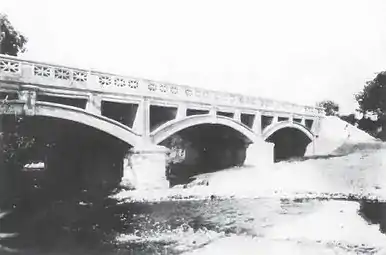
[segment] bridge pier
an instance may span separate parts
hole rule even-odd
[[[261,140],[262,141],[259,141],[249,145],[246,152],[246,159],[244,164],[247,165],[252,165],[264,170],[264,169],[268,167],[274,163],[274,144],[272,143]]]
[[[168,150],[166,147],[150,145],[145,147],[138,148],[138,147],[131,149],[126,155],[123,161],[123,174],[121,184],[122,187],[129,188],[134,188],[138,190],[149,189],[160,189],[169,187],[169,183],[166,177],[166,154]]]

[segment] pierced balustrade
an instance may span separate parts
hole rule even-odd
[[[29,84],[33,83],[37,86],[54,86],[64,90],[67,87],[76,88],[86,90],[99,90],[104,93],[112,92],[116,93],[120,91],[124,94],[134,93],[134,95],[143,96],[150,94],[168,100],[169,97],[175,99],[194,101],[202,103],[225,105],[236,107],[243,107],[261,109],[271,111],[284,111],[312,115],[324,115],[324,109],[317,107],[305,106],[263,98],[242,95],[231,93],[218,92],[199,88],[169,84],[159,83],[152,81],[108,74],[105,73],[47,64],[31,61],[25,61],[18,58],[0,55],[0,80],[9,81],[15,78],[15,82]]]

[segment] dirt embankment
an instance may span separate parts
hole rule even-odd
[[[383,143],[371,136],[365,132],[335,116],[326,116],[322,121],[320,128],[320,132],[315,144],[310,144],[307,149],[306,156],[313,155],[319,156],[324,155],[345,155],[359,150],[370,149],[379,149],[385,146]]]

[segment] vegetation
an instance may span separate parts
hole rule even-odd
[[[352,125],[356,125],[357,124],[357,120],[355,116],[355,114],[351,113],[353,114],[346,115],[342,115],[338,116],[341,117],[339,118],[347,122]]]
[[[324,109],[327,116],[334,116],[338,115],[339,111],[339,106],[336,102],[329,100],[323,100],[316,105],[319,107],[325,108]]]
[[[22,167],[24,166],[27,155],[31,149],[34,142],[34,139],[28,136],[21,135],[23,127],[23,117],[19,116],[1,116],[0,117],[0,201],[3,205],[5,197],[1,196],[1,194],[7,194],[8,199],[13,195],[8,192],[16,189],[11,188],[18,185],[15,177],[19,174]],[[0,53],[8,55],[16,56],[20,53],[25,51],[25,45],[28,39],[14,28],[6,15],[0,13]],[[7,98],[0,101],[1,106],[6,105]]]
[[[22,163],[17,158],[17,151],[26,149],[32,146],[33,140],[26,137],[20,135],[23,118],[20,116],[15,116],[11,124],[4,121],[4,117],[0,117],[0,139],[2,151],[1,159],[3,163],[8,163],[12,160],[15,165]],[[25,51],[25,45],[27,42],[27,38],[15,29],[11,23],[6,15],[0,13],[0,36],[1,34],[0,41],[0,53],[8,55],[16,56],[20,53]],[[0,104],[7,104],[3,100]]]
[[[3,54],[9,55],[16,56],[20,53],[25,51],[25,45],[27,42],[27,38],[13,27],[13,26],[6,15],[0,13],[0,53]]]
[[[360,107],[361,113],[371,113],[375,114],[379,117],[386,114],[386,72],[382,72],[377,74],[373,80],[366,82],[366,85],[361,92],[356,95],[356,99]]]
[[[365,116],[369,114],[375,115],[377,118],[377,120],[373,121],[365,117],[358,122],[358,127],[379,138],[386,141],[386,72],[379,72],[373,80],[367,82],[362,91],[359,92],[355,97],[359,105],[359,109]]]

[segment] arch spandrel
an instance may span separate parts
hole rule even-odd
[[[304,126],[299,123],[292,122],[288,121],[282,121],[284,122],[279,122],[269,126],[263,131],[262,136],[262,137],[264,141],[268,139],[270,137],[276,132],[282,129],[287,128],[292,128],[300,130],[302,132],[312,141],[314,140],[314,134],[308,129]]]
[[[155,130],[150,134],[152,140],[155,145],[160,143],[172,135],[182,130],[195,126],[207,124],[213,124],[226,126],[231,128],[240,133],[244,136],[252,143],[254,143],[261,140],[251,129],[233,119],[226,117],[222,116],[204,115],[197,115],[191,116],[182,119],[170,121],[161,126]]]
[[[104,132],[119,139],[128,144],[134,147],[139,144],[141,137],[137,134],[133,132],[130,128],[116,121],[103,116],[97,115],[76,107],[53,103],[45,102],[36,102],[35,106],[34,104],[33,116],[42,116],[46,117],[63,119],[83,124],[94,128]],[[23,111],[24,104],[19,102],[8,102],[7,104],[9,105],[8,109],[13,109],[6,111],[2,111],[1,114],[9,114],[22,113]]]

